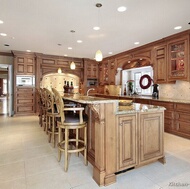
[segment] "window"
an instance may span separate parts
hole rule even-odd
[[[3,79],[3,94],[6,95],[7,93],[7,79]]]
[[[142,75],[142,73],[141,72],[137,72],[135,73],[134,74],[134,82],[135,90],[137,93],[141,93],[142,91],[142,90],[139,84],[140,79]]]

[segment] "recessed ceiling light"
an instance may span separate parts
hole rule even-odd
[[[7,34],[5,33],[0,33],[1,36],[7,36]]]
[[[4,23],[1,19],[0,22],[0,24],[3,24]]]
[[[108,54],[113,54],[113,52],[109,52]]]
[[[64,56],[69,56],[66,54],[64,54]]]
[[[138,42],[134,42],[135,45],[138,45],[140,43]]]
[[[69,50],[73,49],[71,48],[73,47],[68,47]]]
[[[82,43],[84,41],[80,40],[77,40],[77,43]]]
[[[26,52],[31,52],[31,50],[26,50]]]
[[[127,8],[125,6],[122,6],[118,7],[117,11],[118,9],[118,12],[122,12],[126,11]]]
[[[176,30],[178,30],[182,28],[182,26],[177,26],[173,28]]]
[[[100,27],[96,26],[92,28],[97,31],[98,30],[100,30]]]

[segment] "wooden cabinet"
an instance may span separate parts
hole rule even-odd
[[[167,132],[171,133],[172,129],[173,131],[174,125],[174,103],[170,102],[166,102],[154,100],[152,100],[149,102],[153,105],[160,106],[162,106],[166,108],[164,115],[164,131]]]
[[[189,78],[189,36],[181,38],[179,38],[168,43],[168,70],[169,74],[168,76],[169,80],[188,80]]]
[[[87,75],[86,74],[87,79],[97,79],[98,77],[98,63],[94,61],[91,61],[87,63],[86,68],[86,73]]]
[[[175,103],[175,107],[174,122],[174,130],[173,132],[178,135],[181,136],[188,138],[190,138],[190,104],[179,103]]]
[[[110,59],[112,60],[108,60],[108,84],[113,85],[115,85],[115,80],[116,70],[115,59]]]
[[[139,157],[139,164],[145,164],[149,161],[152,161],[154,158],[157,159],[164,156],[163,130],[164,126],[163,117],[164,115],[161,111],[160,113],[156,112],[157,113],[141,113],[140,115],[139,122],[140,120],[139,131],[139,150],[140,148]]]
[[[102,61],[104,62],[99,63],[99,85],[104,85],[108,84],[108,62],[106,61]]]
[[[133,167],[137,164],[137,139],[136,124],[137,126],[136,119],[136,115],[128,115],[130,116],[124,115],[119,115],[117,119],[117,127],[118,131],[117,134],[118,144],[117,142],[118,156],[117,169],[118,171],[123,170],[128,168]]]
[[[31,87],[18,87],[16,88],[15,99],[15,113],[18,114],[22,115],[27,114],[31,114],[35,113],[35,88]]]
[[[150,104],[150,100],[148,99],[136,98],[135,97],[133,102],[137,103],[146,104]]]
[[[167,71],[166,73],[167,67],[167,57],[166,44],[164,44],[154,48],[154,67],[153,65],[154,69],[154,83],[160,84],[161,83],[167,83]]]
[[[108,60],[104,60],[100,63],[99,64],[99,85],[115,85],[115,80],[116,70],[116,66],[115,59],[112,59]]]
[[[15,74],[18,75],[35,75],[35,57],[29,55],[27,56],[23,56],[20,55],[16,56],[14,60]]]

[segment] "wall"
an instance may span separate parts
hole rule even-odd
[[[160,84],[159,87],[159,94],[160,98],[168,98],[182,100],[190,100],[190,82],[182,81],[176,81],[176,84]]]
[[[76,76],[72,74],[68,74],[62,73],[61,74],[57,73],[52,73],[54,74],[48,74],[44,76],[40,84],[40,87],[44,88],[48,88],[49,89],[54,88],[58,90],[59,92],[63,92],[64,91],[63,87],[64,85],[64,81],[69,81],[69,86],[72,80],[74,88],[74,93],[78,93],[79,91],[79,77]]]

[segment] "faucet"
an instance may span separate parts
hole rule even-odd
[[[92,90],[96,90],[93,88],[91,88],[87,90],[87,96],[89,96],[89,92]]]

